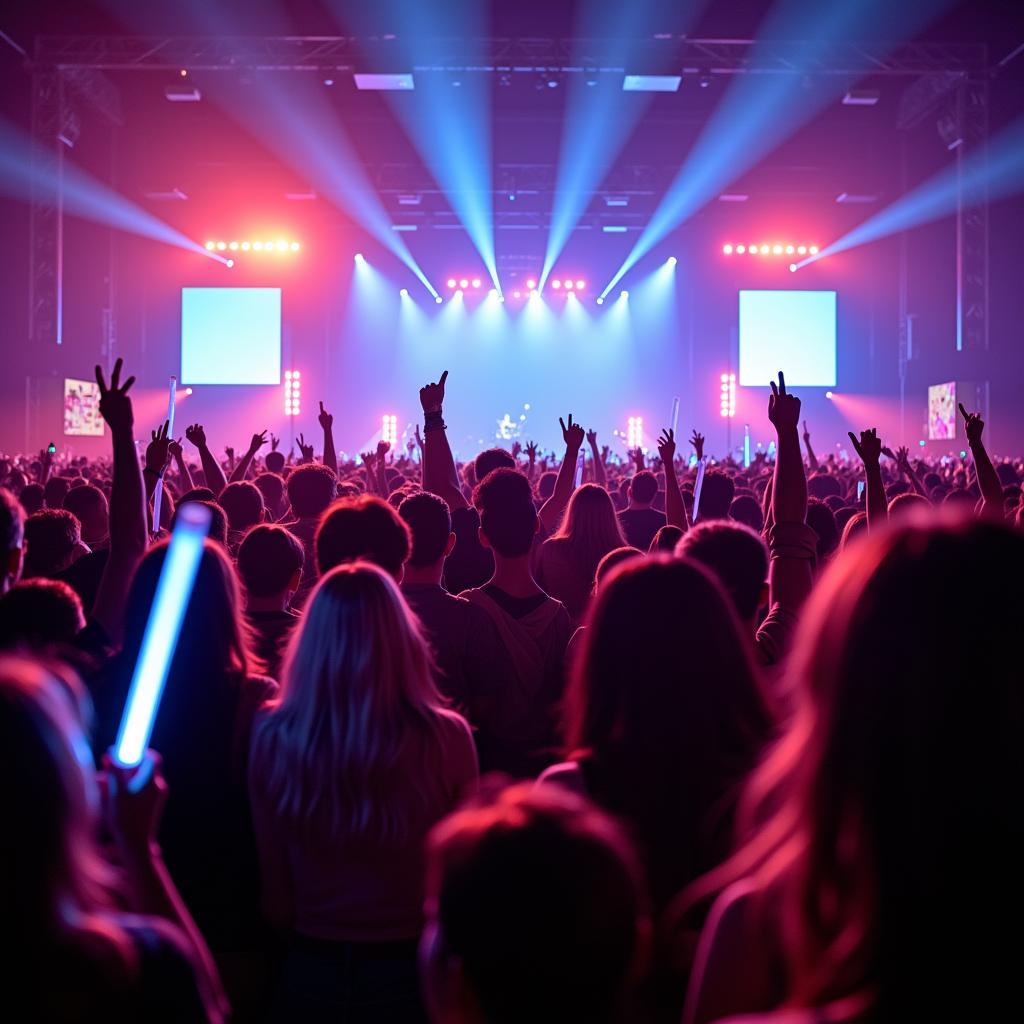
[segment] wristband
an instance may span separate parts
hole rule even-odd
[[[426,412],[424,415],[424,429],[427,433],[432,430],[446,429],[446,425],[443,419],[443,414],[441,410]]]
[[[147,466],[143,468],[143,473],[150,473],[155,477],[159,479],[160,475],[158,472]]]

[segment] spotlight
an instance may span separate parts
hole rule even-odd
[[[599,305],[603,305],[604,301],[604,299],[602,296],[598,296],[595,302]]]
[[[256,241],[252,243],[252,249],[255,251],[262,251],[263,247],[262,241]]]
[[[724,254],[728,255],[732,254],[733,250],[733,246],[729,244],[724,245],[722,250]],[[742,252],[743,247],[741,245],[738,251]]]
[[[808,250],[809,254],[814,255],[818,254],[819,250],[819,247],[815,245],[811,245]]]
[[[226,262],[227,269],[228,268],[233,268],[234,264],[234,260],[229,258]]]
[[[399,293],[401,297],[408,297],[408,289],[406,288],[402,288]]]
[[[454,293],[455,297],[457,297],[462,298],[464,293],[463,292],[462,288],[458,288]]]
[[[585,289],[585,281],[581,279],[576,281],[575,285],[577,291],[581,291]]]
[[[217,251],[224,251],[227,247],[225,242],[219,241],[216,245]]]
[[[833,393],[830,389],[825,392],[825,398],[829,400],[832,400],[834,396],[833,397]]]
[[[215,249],[215,242],[211,241],[206,241],[205,246],[206,250],[211,251]]]
[[[531,278],[527,280],[527,290],[533,291],[536,287],[536,280]]]
[[[488,293],[489,297],[494,298],[500,297],[497,288],[492,287]]]
[[[443,302],[442,298],[440,295],[436,295],[435,298],[435,303],[440,304]]]
[[[450,289],[454,289],[457,284],[456,280],[453,278],[449,278],[447,281],[447,287]]]
[[[185,394],[186,396],[190,396],[193,394],[193,390],[190,386],[185,389]]]
[[[182,77],[187,77],[188,73],[189,72],[185,69],[181,69],[179,73],[181,78]]]
[[[777,244],[772,247],[773,254],[778,255],[783,252],[783,245]]]
[[[358,252],[354,254],[354,261],[357,263],[365,263],[365,258],[362,253]]]
[[[802,245],[797,247],[797,254],[802,255],[806,254],[807,250],[806,246]]]
[[[765,255],[769,253],[770,249],[767,244],[762,244],[759,250],[760,254]]]
[[[459,281],[459,289],[462,290],[468,288],[469,284],[469,280],[464,278]]]
[[[742,244],[737,245],[735,250],[737,254],[744,254],[746,251],[746,247]]]
[[[472,287],[475,289],[479,289],[481,286],[481,279],[477,278],[472,280]]]
[[[678,261],[675,256],[670,256],[666,262],[671,267],[675,267]]]
[[[624,300],[628,300],[629,294],[628,290],[622,290],[620,293],[620,298]]]
[[[564,288],[567,290],[573,290],[574,286],[574,282],[567,279],[564,283]]]
[[[228,246],[228,249],[232,251],[237,251],[239,247],[239,243],[236,241],[231,241]]]
[[[791,243],[785,247],[785,252],[790,255],[794,253],[794,247]]]
[[[243,251],[249,251],[251,247],[251,243],[248,241],[243,241],[240,246]]]
[[[793,263],[791,263],[790,265],[789,263],[789,268],[790,272],[794,272],[794,273],[798,270],[797,264]]]
[[[552,285],[552,288],[556,290],[560,290],[562,285],[561,279],[555,279],[551,281]]]

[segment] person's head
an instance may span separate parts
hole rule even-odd
[[[29,516],[25,522],[24,533],[26,551],[24,573],[26,577],[53,576],[69,567],[81,552],[81,529],[79,521],[72,513],[62,509],[45,508]]]
[[[337,482],[336,476],[330,468],[322,464],[316,463],[298,466],[288,477],[286,487],[290,505],[294,514],[299,518],[317,518],[328,508],[335,497]]]
[[[243,675],[251,671],[254,661],[251,649],[251,639],[243,618],[241,592],[236,573],[223,545],[206,539],[193,588],[170,669],[172,682],[167,685],[158,726],[170,718],[187,720],[193,701],[202,701],[211,678]],[[126,604],[123,649],[124,664],[134,665],[139,652],[159,579],[167,554],[169,542],[165,541],[151,547],[139,564],[130,587]]]
[[[888,505],[888,516],[890,520],[908,515],[913,515],[932,509],[931,503],[923,496],[908,491],[893,498]]]
[[[212,489],[203,486],[194,487],[180,496],[177,501],[178,506],[189,502],[215,502],[216,497]]]
[[[700,521],[723,519],[728,519],[731,507],[735,494],[735,485],[733,479],[725,473],[719,470],[709,470],[705,475],[702,486],[699,510]]]
[[[386,501],[371,495],[365,495],[355,498],[339,499],[322,518],[316,536],[315,546],[318,570],[322,574],[345,562],[368,561],[379,566],[400,582],[404,563],[409,556],[411,541],[409,528],[396,512]]]
[[[792,981],[787,1006],[818,1006],[854,992],[871,991],[878,1019],[972,1019],[979,1005],[1016,999],[1013,967],[1017,954],[1006,946],[1000,924],[1024,907],[1024,805],[1019,798],[1024,775],[1020,738],[1024,730],[1019,657],[1012,642],[1024,617],[1024,537],[1008,526],[955,517],[936,524],[909,521],[869,535],[830,567],[805,607],[789,666],[800,698],[792,724],[748,786],[750,842],[733,865],[745,875],[758,870],[758,888],[777,909],[785,973]],[[935,603],[955,579],[958,594],[955,637],[941,637]],[[907,637],[932,637],[931,643],[886,643],[894,622]]]
[[[452,530],[449,506],[442,498],[425,491],[406,497],[398,508],[400,518],[404,521],[411,533],[411,551],[408,558],[409,567],[416,569],[438,568],[443,565],[444,560],[454,548],[455,536]]]
[[[39,483],[29,483],[21,489],[19,496],[19,500],[26,515],[31,515],[43,509],[45,505],[44,489]]]
[[[433,1021],[460,1024],[561,1024],[566,1021],[609,1022],[618,1018],[631,983],[643,969],[650,931],[644,886],[637,859],[619,825],[584,799],[553,785],[522,784],[473,799],[434,828],[427,845],[427,922],[419,949],[426,999]]]
[[[319,830],[330,836],[408,836],[416,818],[410,811],[410,786],[422,796],[436,793],[444,784],[436,764],[423,765],[424,771],[414,779],[395,771],[398,754],[414,737],[430,759],[441,700],[434,685],[429,651],[393,577],[375,565],[358,561],[337,566],[322,577],[305,608],[302,625],[293,633],[285,660],[280,702],[255,739],[262,763],[267,766],[269,793],[281,816],[295,828]]]
[[[862,511],[858,511],[851,515],[847,520],[843,528],[840,544],[840,550],[844,551],[859,537],[866,534],[868,526],[866,513]]]
[[[1005,487],[1010,486],[1016,486],[1020,484],[1020,479],[1016,470],[1012,464],[1005,462],[1000,462],[995,466],[996,472],[1001,484]]]
[[[57,509],[62,508],[64,499],[71,488],[69,479],[59,476],[51,476],[46,482],[44,489],[44,499],[46,508]]]
[[[262,524],[250,529],[240,544],[237,555],[237,569],[248,598],[266,599],[283,597],[298,589],[304,560],[304,550],[300,540],[282,526]]]
[[[596,484],[584,484],[573,492],[563,516],[561,524],[553,539],[560,541],[588,579],[592,579],[597,565],[604,554],[626,544],[615,508],[607,491]]]
[[[564,717],[568,753],[592,757],[597,770],[595,796],[603,805],[630,817],[645,833],[653,891],[666,899],[670,890],[721,860],[731,838],[726,827],[736,788],[754,766],[773,723],[742,628],[726,594],[711,572],[693,560],[651,556],[619,566],[599,589],[587,621],[588,628],[567,689]]]
[[[238,532],[245,531],[263,521],[264,515],[263,497],[259,488],[247,481],[236,481],[228,484],[222,492],[218,500],[227,517],[230,530]]]
[[[478,483],[483,481],[489,473],[499,468],[516,469],[516,462],[511,453],[501,448],[491,448],[478,454],[473,464],[475,479]]]
[[[760,533],[764,525],[764,518],[760,503],[753,495],[743,494],[733,499],[729,511],[729,518],[750,528],[756,532]]]
[[[670,554],[674,552],[676,547],[683,535],[682,529],[676,525],[667,524],[659,528],[652,539],[649,549],[650,554],[666,553]]]
[[[549,470],[541,474],[537,486],[537,495],[543,502],[550,498],[554,491],[554,488],[557,481],[557,473]]]
[[[646,554],[639,549],[628,545],[624,545],[609,552],[601,559],[595,571],[595,592],[611,575],[613,570],[624,562],[636,558],[643,558]]]
[[[88,705],[81,686],[71,678],[58,678],[54,671],[35,660],[10,655],[0,657],[0,769],[4,781],[0,788],[0,813],[6,823],[0,843],[0,871],[5,879],[3,907],[6,926],[17,931],[21,941],[42,941],[45,936],[90,931],[89,914],[105,903],[104,890],[113,880],[93,841],[100,799],[83,724]]]
[[[760,534],[738,522],[726,520],[715,520],[695,525],[683,537],[676,549],[677,555],[695,560],[710,569],[722,584],[742,621],[750,626],[754,624],[759,610],[767,602],[768,550]]]
[[[642,470],[634,475],[629,485],[629,493],[631,501],[636,507],[649,507],[654,500],[658,492],[657,479],[653,473],[648,470]]]
[[[264,464],[268,473],[276,475],[282,475],[286,462],[285,455],[279,451],[271,451],[264,457]]]
[[[278,518],[284,511],[285,484],[282,477],[272,472],[265,472],[258,475],[253,482],[260,492],[263,498],[263,503],[269,517]]]
[[[25,513],[20,503],[10,490],[0,487],[0,595],[20,579],[23,566]]]
[[[22,645],[38,648],[70,644],[86,624],[81,599],[69,585],[61,581],[42,578],[23,580],[0,595],[0,648],[9,649]]]
[[[105,541],[109,534],[109,511],[107,497],[97,486],[89,484],[84,484],[69,490],[64,499],[63,508],[73,514],[81,524],[81,532],[83,541],[91,546]]]
[[[193,503],[202,505],[208,509],[210,514],[210,523],[207,533],[207,538],[217,543],[226,550],[228,546],[228,525],[227,518],[223,509],[219,504],[211,500],[198,500],[192,499]],[[172,530],[177,521],[178,513],[186,502],[182,501],[176,506],[171,522]]]
[[[822,567],[837,549],[839,542],[839,533],[832,510],[822,500],[815,498],[809,498],[807,509],[807,524],[817,536],[816,563],[818,567]]]
[[[831,496],[842,496],[843,488],[838,478],[828,473],[815,473],[807,481],[808,494],[813,497],[824,500]]]
[[[480,539],[484,546],[492,550],[496,558],[516,559],[529,555],[539,523],[529,484],[525,476],[513,469],[503,468],[494,470],[474,489],[473,502],[480,515]]]

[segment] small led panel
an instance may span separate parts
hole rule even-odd
[[[281,379],[281,288],[213,287],[183,287],[182,298],[181,378],[183,384],[262,385],[278,385]]]
[[[739,382],[741,386],[766,386],[783,370],[787,385],[807,387],[832,387],[836,386],[837,293],[832,291],[770,290],[740,290],[739,296]]]

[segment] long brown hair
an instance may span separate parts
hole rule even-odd
[[[254,732],[253,758],[259,760],[269,797],[283,821],[300,831],[325,834],[334,839],[357,837],[403,840],[411,835],[416,825],[407,792],[414,790],[424,808],[436,807],[442,793],[440,722],[445,713],[433,679],[430,655],[417,623],[392,578],[366,561],[338,566],[322,578],[306,608],[303,624],[293,637],[286,660],[281,699]],[[399,760],[411,744],[422,762],[413,773]]]
[[[573,492],[558,530],[551,538],[579,570],[585,579],[592,581],[598,564],[607,553],[626,545],[617,514],[609,494],[604,488],[594,484],[585,484]]]

